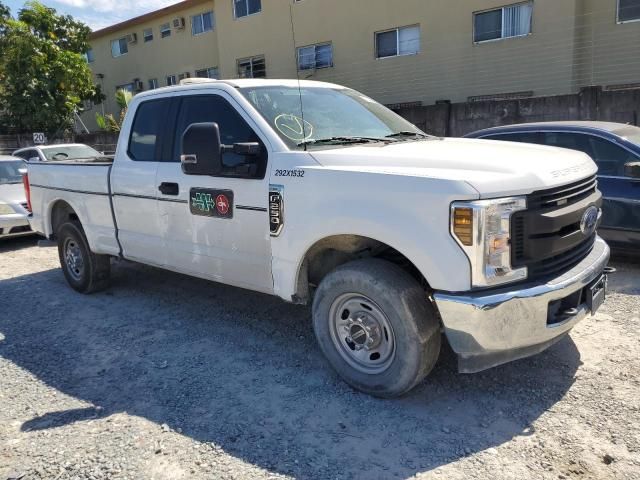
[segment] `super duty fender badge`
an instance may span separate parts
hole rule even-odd
[[[193,215],[231,219],[233,218],[234,200],[234,196],[233,191],[228,190],[197,188],[190,189],[190,211]]]
[[[275,237],[279,236],[284,226],[284,186],[271,184],[269,188],[269,219],[271,236]]]

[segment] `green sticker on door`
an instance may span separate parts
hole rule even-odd
[[[222,218],[229,219],[233,218],[233,206],[234,196],[233,191],[229,190],[210,189],[200,188],[192,188],[190,191],[190,210],[193,215]]]

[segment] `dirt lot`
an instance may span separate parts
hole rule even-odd
[[[611,279],[612,294],[599,314],[581,323],[569,337],[541,355],[472,376],[456,374],[453,355],[445,354],[428,380],[403,400],[381,401],[352,391],[330,371],[315,344],[308,310],[266,296],[140,266],[119,263],[114,269],[113,287],[108,292],[86,297],[69,290],[59,269],[56,249],[36,247],[33,239],[0,243],[0,479],[276,478],[377,479],[397,478],[640,479],[640,267],[618,262],[621,272]]]

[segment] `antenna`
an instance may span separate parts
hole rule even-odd
[[[301,83],[300,74],[298,68],[298,62],[297,47],[293,15],[293,6],[291,3],[290,8],[290,18],[293,42],[293,46],[294,62],[297,80],[300,106],[300,110],[302,122],[302,131],[303,137],[302,141],[305,153],[307,151],[306,134],[306,126],[304,116],[304,110],[302,93],[301,88]]]

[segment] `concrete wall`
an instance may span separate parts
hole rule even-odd
[[[594,120],[611,121],[638,125],[638,115],[640,111],[640,89],[613,92],[605,91],[600,87],[588,87],[575,94],[531,98],[516,100],[467,102],[416,107],[396,110],[398,113],[427,132],[439,136],[461,136],[484,128],[530,122],[576,120]]]

